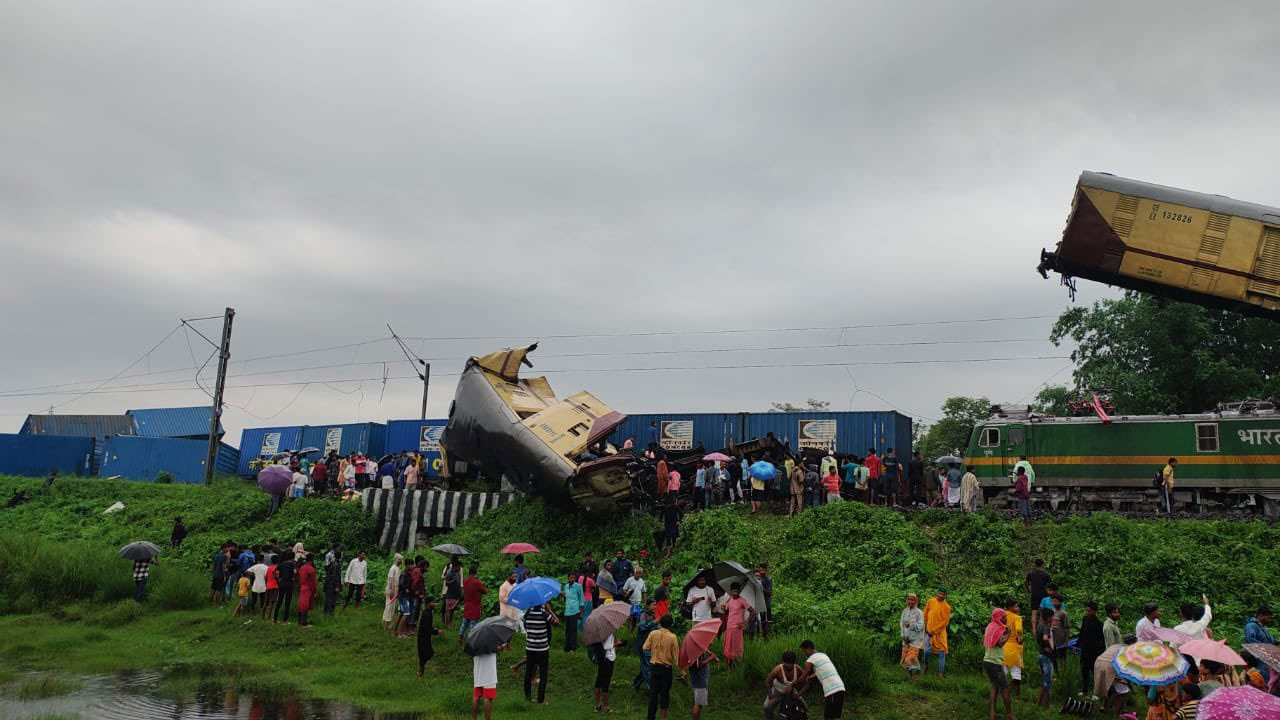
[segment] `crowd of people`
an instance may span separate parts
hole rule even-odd
[[[441,480],[428,472],[426,465],[430,461],[420,453],[409,451],[387,455],[379,458],[355,452],[340,456],[336,451],[331,451],[313,462],[306,454],[292,453],[278,459],[277,464],[286,465],[292,474],[292,483],[286,494],[289,498],[326,497],[347,500],[356,500],[364,489],[374,487],[401,489],[435,489],[440,487]]]
[[[577,569],[569,573],[559,594],[565,610],[558,616],[549,603],[522,612],[507,602],[511,592],[532,576],[520,555],[497,592],[498,614],[519,622],[525,635],[525,657],[511,667],[512,672],[524,667],[524,694],[527,701],[542,704],[551,669],[550,654],[553,627],[563,627],[563,652],[574,653],[585,648],[577,642],[592,613],[612,603],[626,603],[628,640],[615,631],[584,649],[596,669],[593,691],[593,712],[609,714],[615,711],[609,703],[615,662],[629,644],[641,667],[629,687],[648,693],[648,718],[667,717],[672,687],[677,678],[688,683],[692,696],[692,718],[698,718],[709,703],[710,667],[723,661],[729,668],[743,659],[746,634],[768,635],[772,588],[767,565],[758,566],[751,575],[764,593],[764,608],[756,608],[742,596],[743,582],[730,583],[728,590],[717,593],[701,572],[685,593],[673,586],[671,573],[663,572],[659,583],[650,589],[643,567],[629,559],[620,548],[601,565],[587,552]],[[761,704],[766,718],[799,716],[787,707],[804,706],[804,694],[812,687],[822,688],[823,718],[840,717],[846,690],[833,661],[810,641],[804,641],[797,649],[805,658],[798,663],[796,651],[787,650],[766,680],[767,692]],[[463,578],[460,560],[453,560],[444,572],[444,628],[449,628],[458,605],[463,609],[456,636],[461,644],[485,614],[485,598],[490,589],[478,578],[478,565],[471,565]],[[708,620],[720,623],[721,655],[708,648],[682,666],[679,660],[681,643],[674,631],[677,615],[686,615],[695,625]],[[495,652],[474,656],[472,717],[490,717],[498,683],[497,653],[508,649],[504,644]]]
[[[1027,624],[1020,601],[1013,598],[991,612],[991,619],[983,634],[983,667],[989,683],[989,717],[994,720],[999,700],[1008,719],[1013,720],[1012,700],[1020,697],[1024,678],[1024,643],[1035,643],[1039,678],[1036,705],[1048,707],[1053,680],[1069,670],[1068,665],[1078,661],[1083,700],[1119,718],[1135,688],[1116,674],[1112,662],[1126,644],[1169,639],[1159,633],[1161,610],[1154,602],[1144,606],[1131,634],[1119,628],[1120,607],[1114,602],[1101,607],[1093,600],[1085,602],[1074,626],[1063,594],[1039,559],[1023,581],[1030,599]],[[1247,663],[1242,670],[1208,659],[1186,658],[1190,669],[1182,679],[1148,689],[1148,720],[1194,720],[1197,701],[1223,686],[1249,685],[1280,696],[1280,672],[1271,671],[1261,659],[1244,650],[1239,656]],[[938,677],[945,677],[952,609],[943,586],[921,608],[916,594],[909,594],[900,615],[901,665],[912,680],[927,670],[932,656]],[[1212,637],[1213,613],[1207,595],[1199,603],[1179,606],[1180,623],[1172,630],[1185,641]],[[1267,627],[1274,618],[1270,609],[1262,606],[1244,622],[1244,643],[1275,643]]]

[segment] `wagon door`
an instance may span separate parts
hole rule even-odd
[[[1003,470],[1006,477],[1012,478],[1014,471],[1014,467],[1021,457],[1028,454],[1027,446],[1028,442],[1028,427],[1024,424],[1014,424],[1007,426],[1004,439],[1003,458]]]

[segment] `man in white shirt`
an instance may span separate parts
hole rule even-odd
[[[644,595],[647,590],[646,584],[642,577],[644,571],[638,566],[633,569],[633,576],[627,579],[622,588],[622,594],[627,600],[631,607],[630,615],[628,619],[628,626],[634,630],[639,616],[643,614],[643,601]]]
[[[1150,640],[1156,639],[1152,628],[1157,628],[1161,627],[1159,616],[1160,612],[1158,606],[1154,603],[1147,603],[1143,609],[1143,617],[1138,620],[1135,627],[1135,632],[1139,641]]]
[[[349,605],[354,594],[356,602],[356,607],[359,608],[363,599],[367,575],[366,551],[361,550],[356,558],[349,562],[343,579],[348,588],[344,605],[344,609]]]
[[[1199,620],[1195,618],[1196,607],[1192,604],[1183,604],[1179,610],[1184,621],[1176,626],[1175,630],[1190,636],[1194,639],[1205,639],[1207,635],[1207,628],[1213,617],[1207,596],[1202,594],[1203,613]]]
[[[712,618],[715,601],[715,591],[707,585],[705,576],[699,575],[696,581],[696,585],[688,591],[685,601],[691,607],[692,619],[695,623],[701,620],[708,620]]]
[[[247,572],[253,575],[251,588],[252,596],[249,608],[250,615],[257,609],[257,607],[265,602],[266,585],[268,566],[261,561],[247,569]]]
[[[817,652],[814,643],[810,640],[804,640],[800,646],[806,658],[802,682],[806,684],[816,678],[820,683],[824,698],[824,719],[836,719],[841,717],[846,688],[834,664],[826,654]]]

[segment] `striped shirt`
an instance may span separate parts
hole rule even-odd
[[[808,657],[808,663],[812,665],[814,675],[819,681],[822,687],[824,697],[828,697],[838,692],[842,692],[846,689],[836,669],[834,664],[825,653],[816,652]]]
[[[550,624],[548,615],[544,607],[538,606],[528,610],[525,614],[523,619],[526,635],[526,652],[545,652],[549,650],[550,644]]]

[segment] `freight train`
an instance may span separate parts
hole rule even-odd
[[[1142,512],[1156,511],[1160,496],[1152,482],[1171,456],[1177,459],[1174,511],[1207,512],[1224,509],[1251,510],[1274,520],[1280,512],[1280,413],[1270,401],[1227,404],[1212,412],[1183,415],[1112,416],[1100,411],[1093,417],[1050,417],[1028,412],[1026,408],[993,408],[992,418],[976,425],[969,439],[964,462],[975,466],[987,500],[997,505],[1012,504],[1011,490],[1014,465],[1025,456],[1035,469],[1032,504],[1051,510],[1108,510]]]
[[[1280,320],[1280,209],[1236,200],[1224,196],[1200,193],[1117,177],[1107,173],[1085,172],[1080,176],[1062,238],[1053,252],[1042,250],[1038,270],[1046,279],[1050,271],[1060,273],[1067,284],[1076,276],[1155,295]]]

